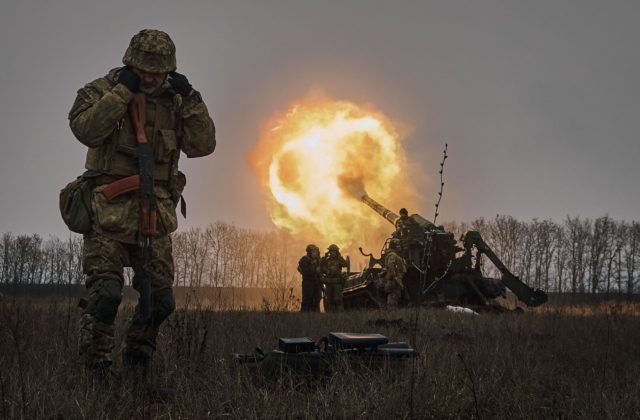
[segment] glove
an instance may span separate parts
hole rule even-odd
[[[118,83],[122,84],[126,87],[133,93],[139,93],[140,80],[139,76],[128,66],[121,69],[117,79]]]
[[[169,73],[170,76],[169,83],[175,92],[183,96],[188,96],[192,90],[192,86],[189,82],[186,76],[183,75],[174,71]]]

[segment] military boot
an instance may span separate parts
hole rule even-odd
[[[173,389],[161,387],[156,386],[148,384],[146,391],[146,396],[150,403],[167,403],[171,402],[175,400],[175,393]]]
[[[135,387],[141,385],[147,384],[151,359],[146,355],[141,353],[128,351],[123,354],[123,375],[128,385]]]
[[[111,361],[99,361],[87,367],[88,383],[93,389],[102,391],[109,390],[113,390],[118,384],[117,376],[114,373],[111,368]]]
[[[152,403],[165,403],[175,400],[175,393],[171,389],[159,387],[152,384],[149,379],[151,364],[151,358],[145,354],[127,351],[123,355],[123,361],[124,375],[127,384],[133,392],[137,393],[147,399]]]

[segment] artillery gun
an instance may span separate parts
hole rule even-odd
[[[460,247],[451,232],[446,232],[442,226],[437,226],[418,214],[406,215],[402,217],[383,206],[365,194],[360,199],[394,226],[395,230],[391,237],[386,240],[381,250],[381,258],[376,258],[371,254],[365,254],[360,247],[361,254],[369,257],[369,264],[362,272],[351,274],[347,279],[343,292],[344,304],[346,309],[373,307],[384,307],[386,302],[386,294],[383,286],[385,269],[384,262],[391,241],[399,245],[399,252],[406,262],[407,271],[403,278],[404,289],[401,304],[431,304],[440,305],[453,304],[500,310],[504,308],[498,303],[497,298],[506,296],[506,290],[510,289],[519,300],[531,308],[547,302],[547,294],[540,289],[534,290],[513,275],[485,242],[478,231],[467,231],[460,239]],[[501,273],[501,278],[485,277],[482,272],[482,255],[486,256]]]

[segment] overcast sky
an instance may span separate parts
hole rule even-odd
[[[496,1],[480,0],[458,1],[168,1],[4,0],[0,17],[0,49],[2,60],[0,75],[0,232],[66,235],[57,204],[59,189],[83,171],[85,147],[72,137],[66,116],[79,87],[118,66],[132,35],[145,27],[168,31],[177,46],[178,68],[200,90],[217,125],[218,148],[213,156],[180,162],[188,177],[189,219],[180,221],[182,228],[223,220],[245,227],[267,229],[271,226],[258,185],[245,162],[245,154],[255,145],[262,122],[317,85],[333,98],[371,104],[412,131],[404,142],[414,171],[423,174],[417,184],[429,204],[436,193],[433,183],[444,142],[450,144],[441,214],[444,220],[466,220],[506,213],[520,219],[610,216],[627,220],[640,220],[640,46],[640,1]],[[409,209],[432,217],[432,203],[422,209]]]

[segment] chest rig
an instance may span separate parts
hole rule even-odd
[[[171,95],[167,92],[158,96],[146,95],[146,120],[144,129],[148,140],[151,144],[153,152],[154,168],[154,178],[158,184],[175,185],[178,169],[178,163],[182,134],[182,118],[178,115],[182,104],[181,95]],[[86,169],[117,178],[130,176],[138,173],[138,165],[136,157],[136,151],[137,143],[134,129],[130,117],[126,113],[118,123],[113,132],[104,144],[96,148],[90,148],[87,153],[86,164]]]
[[[331,257],[326,260],[326,270],[327,276],[336,277],[340,276],[342,267],[341,262],[339,257]]]

